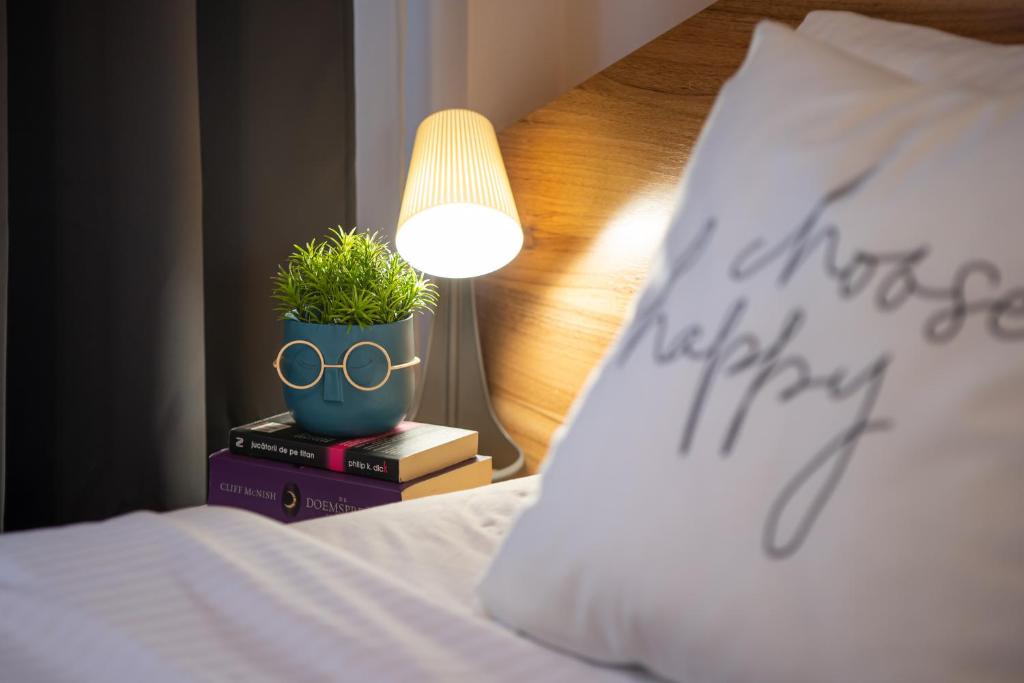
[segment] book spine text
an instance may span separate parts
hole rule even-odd
[[[215,457],[210,463],[208,491],[208,504],[245,509],[287,523],[348,512],[402,500],[400,490],[389,491],[348,481],[334,481],[322,476],[311,476],[300,469],[276,464],[262,466]]]
[[[332,457],[328,457],[328,447],[321,445],[296,442],[249,430],[233,429],[230,433],[230,452],[238,454],[271,459],[291,464],[317,467],[334,471],[345,471],[344,462]]]

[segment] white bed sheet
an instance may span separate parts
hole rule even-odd
[[[293,528],[335,547],[346,549],[382,570],[405,581],[421,595],[430,597],[467,614],[481,614],[482,610],[475,595],[475,589],[497,549],[519,512],[536,492],[539,477],[532,476],[448,495],[424,498],[353,514],[322,518],[294,524]]]
[[[288,526],[242,511],[226,508],[195,508],[167,514],[136,513],[104,522],[0,536],[0,678],[5,681],[114,680],[147,681],[191,680],[512,681],[615,681],[642,678],[638,672],[601,668],[549,649],[517,635],[482,616],[472,594],[474,584],[536,481],[531,479]]]

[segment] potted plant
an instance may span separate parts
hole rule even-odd
[[[391,430],[405,417],[414,395],[414,366],[419,363],[414,346],[413,313],[434,308],[438,289],[382,241],[378,233],[346,232],[339,226],[322,239],[295,246],[293,252],[274,277],[274,298],[284,323],[284,341],[273,364],[283,384],[285,403],[301,427],[312,432],[339,437],[363,436]]]

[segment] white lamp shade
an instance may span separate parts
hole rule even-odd
[[[473,277],[497,270],[512,260],[522,247],[523,237],[518,215],[493,126],[483,115],[464,109],[438,111],[424,119],[417,131],[396,236],[396,246],[400,254],[417,269],[438,277],[457,278]]]

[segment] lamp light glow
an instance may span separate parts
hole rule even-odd
[[[432,275],[449,278],[475,277],[501,268],[517,255],[523,244],[522,230],[494,129],[484,116],[464,108],[438,111],[424,119],[417,130],[396,236],[396,249],[414,267]]]

